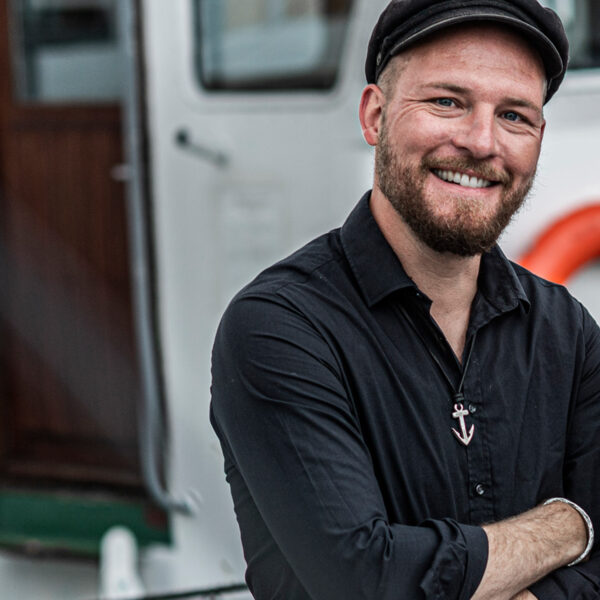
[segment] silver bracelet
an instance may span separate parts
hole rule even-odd
[[[590,553],[594,543],[594,530],[592,522],[587,513],[579,506],[573,502],[567,499],[559,497],[554,497],[543,502],[543,505],[547,505],[556,502],[561,502],[570,506],[578,512],[586,524],[588,537],[588,542],[582,554],[566,566],[570,567],[575,565],[586,559]]]

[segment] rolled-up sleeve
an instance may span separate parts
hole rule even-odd
[[[482,528],[458,523],[451,519],[429,520],[415,526],[390,521],[352,398],[336,355],[314,324],[281,296],[253,295],[239,296],[226,311],[213,346],[211,421],[221,441],[248,565],[247,580],[256,598],[300,598],[299,587],[313,600],[400,600],[411,599],[468,600],[476,590],[487,564],[487,537]]]

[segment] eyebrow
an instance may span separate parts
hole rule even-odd
[[[470,90],[461,86],[455,84],[440,82],[431,82],[433,83],[424,84],[420,87],[424,89],[427,88],[434,88],[447,90],[451,92],[464,95],[469,93]],[[524,99],[515,97],[506,97],[502,99],[504,103],[519,107],[528,108],[534,111],[542,118],[544,112],[534,103]]]

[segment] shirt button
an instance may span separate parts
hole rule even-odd
[[[482,484],[478,484],[475,486],[475,490],[476,492],[479,496],[483,496],[485,493],[485,488]]]
[[[475,404],[471,403],[470,403],[468,407],[468,409],[471,414],[475,414],[477,411],[477,407]]]

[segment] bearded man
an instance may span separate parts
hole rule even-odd
[[[309,600],[527,599],[556,600],[600,598],[600,554],[594,551],[593,528],[600,516],[600,330],[586,310],[563,288],[543,280],[507,260],[495,242],[526,196],[534,177],[545,126],[543,106],[556,91],[565,73],[568,49],[563,27],[557,16],[534,0],[393,0],[380,17],[369,44],[360,116],[364,137],[376,149],[375,182],[341,228],[324,235],[260,275],[235,298],[223,318],[214,347],[211,420],[221,441],[246,558],[248,584],[256,599]]]

